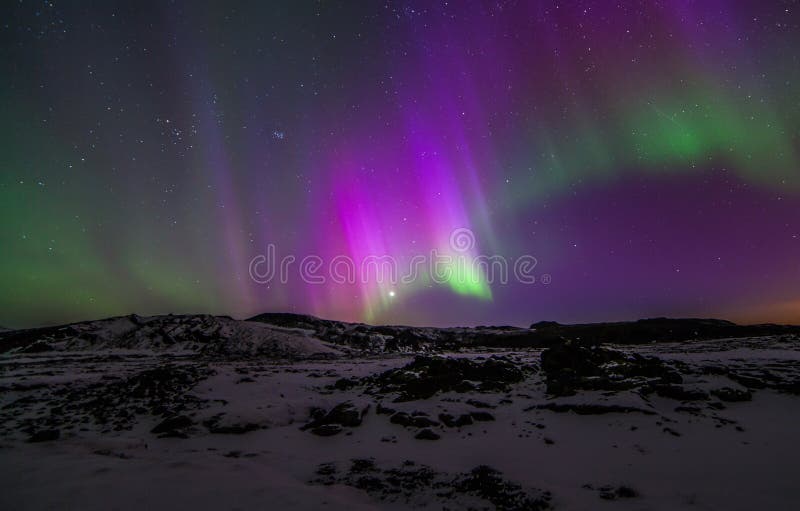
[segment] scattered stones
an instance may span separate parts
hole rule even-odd
[[[456,491],[475,495],[489,502],[499,511],[526,510],[535,511],[549,509],[551,496],[549,492],[543,492],[536,496],[524,491],[521,486],[503,479],[501,472],[486,465],[482,465],[475,468],[464,476],[455,480],[453,485]]]
[[[379,468],[372,459],[353,459],[347,471],[340,471],[334,462],[320,465],[316,472],[316,477],[311,483],[326,485],[341,484],[357,488],[382,501],[403,503],[408,509],[428,505],[432,502],[441,502],[443,509],[495,509],[501,511],[539,511],[550,509],[551,494],[546,491],[527,488],[504,479],[499,471],[485,465],[476,467],[468,472],[452,475],[434,471],[431,467],[406,460],[400,467],[384,469]]]
[[[55,387],[51,395],[59,401],[59,406],[48,416],[31,419],[28,427],[50,429],[52,426],[71,422],[75,425],[86,425],[90,423],[117,431],[129,430],[140,421],[141,416],[152,416],[164,418],[205,407],[209,403],[188,393],[197,383],[214,373],[204,364],[165,364],[121,378],[106,378],[89,384],[77,385],[66,384]]]
[[[703,366],[700,371],[701,374],[715,374],[724,375],[734,382],[750,390],[770,389],[778,392],[796,395],[800,395],[800,367],[796,362],[789,360],[773,360],[766,367],[762,364],[755,364],[741,360],[732,360],[726,366],[720,365],[715,366],[709,365]],[[744,399],[744,394],[731,397]]]
[[[550,403],[534,405],[525,409],[524,411],[539,410],[548,410],[559,413],[573,412],[579,415],[596,415],[612,413],[641,413],[647,415],[655,415],[656,413],[652,411],[635,407],[616,405],[588,404],[571,404],[550,402]]]

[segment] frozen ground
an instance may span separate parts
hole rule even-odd
[[[800,421],[800,343],[792,337],[776,337],[671,343],[556,353],[543,362],[542,350],[462,352],[415,360],[412,354],[356,355],[312,342],[301,332],[299,349],[282,332],[272,357],[264,351],[241,358],[178,350],[110,349],[105,345],[79,350],[4,354],[0,360],[0,509],[408,509],[692,509],[705,510],[800,509],[798,425]],[[300,351],[312,357],[285,358]]]

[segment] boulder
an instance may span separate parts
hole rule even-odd
[[[415,436],[415,439],[424,440],[436,440],[440,439],[440,435],[428,428],[420,430]]]
[[[50,441],[58,440],[60,437],[60,431],[57,429],[50,429],[46,430],[40,430],[35,432],[29,437],[27,441],[31,443],[45,442]]]

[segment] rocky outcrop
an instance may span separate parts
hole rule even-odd
[[[464,473],[450,474],[436,471],[429,466],[407,461],[398,467],[380,468],[373,459],[352,459],[347,470],[340,470],[337,463],[326,463],[319,466],[312,484],[332,485],[339,484],[357,488],[382,501],[403,504],[407,509],[421,507],[430,502],[434,496],[443,509],[494,509],[500,511],[539,511],[550,509],[551,494],[547,491],[524,487],[504,478],[500,471],[485,465],[478,466]],[[419,433],[432,441],[436,433]]]
[[[310,430],[311,433],[321,436],[331,436],[343,431],[343,427],[352,428],[360,426],[364,417],[368,411],[369,407],[359,409],[352,402],[344,402],[337,405],[327,412],[318,408],[312,409],[311,414],[311,421],[300,428],[303,430]]]
[[[520,365],[506,357],[494,356],[481,361],[464,358],[454,358],[418,356],[410,363],[400,368],[387,371],[376,376],[364,379],[362,383],[366,384],[374,394],[396,394],[395,402],[413,401],[429,398],[440,392],[501,391],[506,390],[510,385],[523,381],[531,368]]]
[[[682,377],[678,372],[655,357],[647,357],[634,353],[627,353],[595,346],[584,346],[575,342],[568,342],[543,350],[541,357],[541,368],[544,374],[548,393],[554,396],[570,396],[581,390],[619,390],[637,387],[647,384],[669,384],[682,382]]]

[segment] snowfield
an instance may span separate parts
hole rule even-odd
[[[121,318],[64,327],[68,331],[38,334],[0,356],[0,507],[4,509],[404,509],[555,509],[706,510],[799,509],[797,428],[800,423],[800,344],[794,336],[780,336],[632,345],[581,346],[568,342],[548,348],[432,350],[424,345],[423,354],[358,347],[319,338],[314,330],[198,316],[175,319]]]

